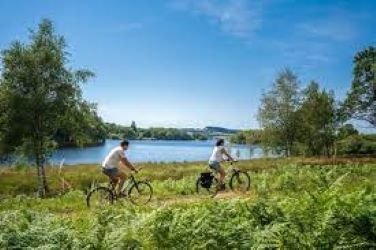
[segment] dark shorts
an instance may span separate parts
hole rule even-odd
[[[118,168],[102,168],[102,172],[106,175],[112,179],[118,176],[119,172]]]
[[[219,171],[221,168],[221,166],[219,162],[215,161],[209,161],[209,168],[215,171],[215,172],[219,172]]]

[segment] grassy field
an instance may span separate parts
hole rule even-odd
[[[142,164],[143,170],[137,177],[150,180],[154,189],[155,195],[149,206],[137,207],[128,204],[117,204],[98,210],[86,208],[85,193],[94,182],[106,182],[97,166],[74,166],[65,168],[63,175],[73,186],[73,190],[62,195],[56,195],[61,191],[57,169],[47,169],[53,195],[46,199],[35,198],[35,174],[33,169],[0,168],[0,248],[19,249],[27,247],[49,249],[229,249],[248,249],[252,248],[269,249],[305,249],[309,248],[330,249],[336,248],[359,249],[376,248],[376,158],[352,159],[296,159],[265,159],[240,162],[237,167],[249,171],[252,180],[251,189],[247,194],[226,191],[213,198],[195,194],[195,180],[199,172],[206,168],[204,163]]]

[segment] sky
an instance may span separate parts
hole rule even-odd
[[[221,126],[240,129],[257,128],[258,124],[256,116],[261,94],[270,88],[278,73],[287,67],[297,74],[303,88],[311,80],[318,81],[322,87],[335,91],[338,101],[343,98],[350,87],[352,78],[352,59],[356,52],[370,45],[376,45],[376,1],[370,0],[258,0],[116,0],[102,1],[96,0],[66,1],[18,0],[0,0],[0,49],[6,49],[13,40],[28,41],[28,29],[34,29],[43,18],[49,18],[54,22],[57,32],[65,37],[71,57],[69,65],[75,69],[85,68],[94,71],[96,76],[83,86],[84,97],[98,104],[98,111],[105,121],[128,125],[134,120],[139,127],[161,126],[166,127],[190,127]]]

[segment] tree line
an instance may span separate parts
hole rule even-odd
[[[106,123],[108,138],[115,139],[146,140],[144,139],[159,140],[207,140],[208,136],[202,133],[198,132],[188,132],[183,129],[171,128],[162,128],[158,127],[150,128],[137,128],[136,123],[133,121],[129,127],[116,124],[112,123]]]
[[[361,135],[350,122],[356,120],[368,123],[371,127],[376,128],[376,47],[369,47],[357,53],[354,59],[353,81],[345,99],[341,102],[336,101],[334,91],[324,89],[315,81],[311,81],[303,90],[297,76],[290,69],[286,69],[279,73],[270,90],[263,93],[257,117],[261,127],[260,130],[243,131],[233,136],[231,140],[238,143],[261,144],[265,150],[287,156],[293,156],[297,155],[312,156],[340,154],[371,154],[376,155],[376,135]]]

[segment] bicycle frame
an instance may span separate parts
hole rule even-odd
[[[227,169],[225,169],[225,173],[228,178],[228,176],[232,177],[229,175],[235,175],[240,172],[241,172],[238,168],[234,167],[234,164],[237,162],[235,161],[230,161],[230,167]],[[217,173],[215,171],[211,170],[211,171],[213,175],[217,175]]]
[[[227,175],[232,173],[236,173],[240,171],[238,168],[234,167],[234,166],[236,162],[237,161],[230,161],[230,165],[229,163],[230,167],[227,169],[225,169],[226,176]],[[212,169],[211,171],[214,173],[215,173]]]
[[[132,185],[137,185],[137,182],[133,174],[130,174],[129,177],[127,177],[121,190],[120,191],[121,193],[125,193]],[[110,178],[110,182],[111,190],[115,196],[116,198],[118,195],[118,194],[115,189],[117,184],[115,184]]]

